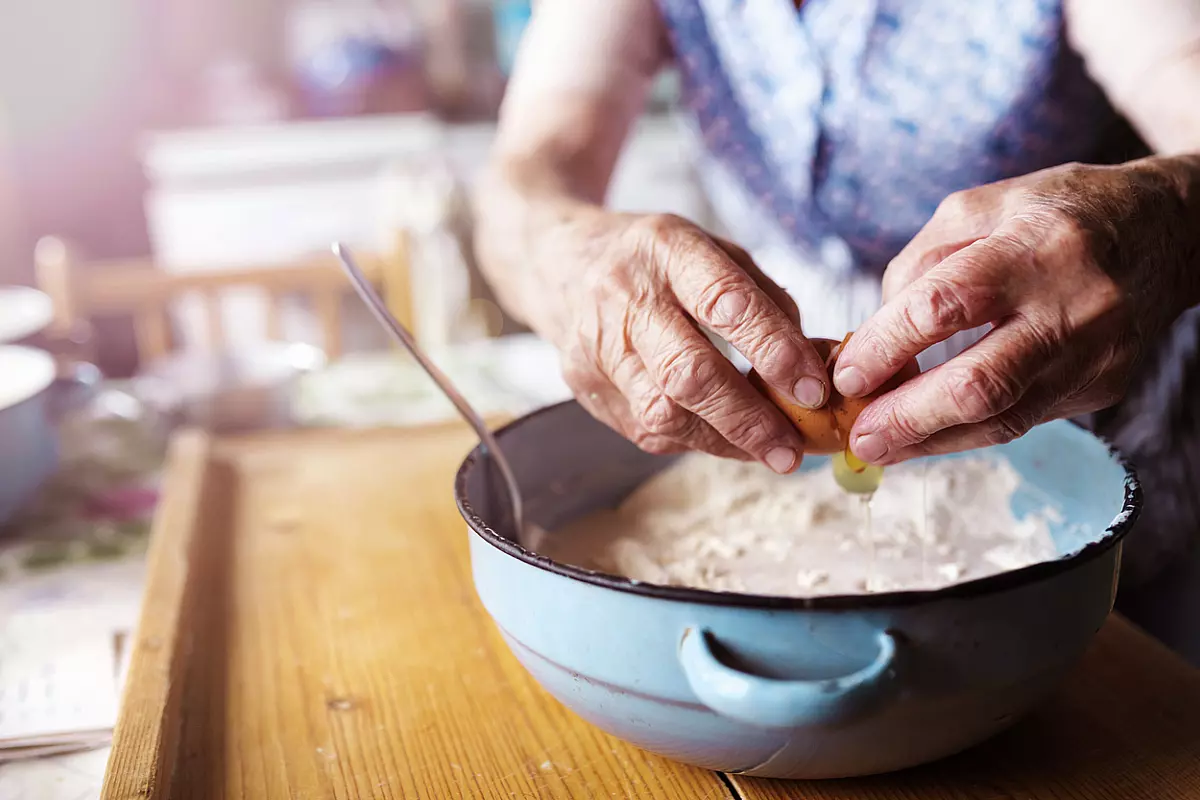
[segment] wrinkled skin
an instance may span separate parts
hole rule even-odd
[[[1042,422],[1107,408],[1121,398],[1138,357],[1182,311],[1197,301],[1197,219],[1187,202],[1194,197],[1186,161],[1153,158],[1116,167],[1067,165],[951,195],[885,272],[883,307],[856,332],[839,360],[834,380],[841,393],[859,397],[883,383],[910,357],[960,331],[992,324],[988,335],[956,357],[876,400],[861,414],[851,434],[851,448],[863,460],[886,465],[920,455],[958,451],[1008,442]]]
[[[705,328],[736,347],[770,385],[808,407],[821,406],[828,395],[828,376],[822,361],[800,330],[795,303],[762,273],[744,251],[675,216],[618,214],[594,208],[575,207],[541,237],[529,268],[547,302],[525,310],[531,326],[559,348],[566,381],[582,404],[595,416],[650,453],[698,450],[721,456],[761,461],[782,474],[795,469],[803,455],[803,441],[781,412],[746,380],[701,331]]]

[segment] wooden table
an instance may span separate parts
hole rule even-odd
[[[465,527],[452,504],[451,476],[473,440],[464,427],[447,426],[409,431],[310,431],[215,442],[194,434],[176,440],[151,550],[147,596],[103,797],[108,798],[698,798],[810,798],[814,800],[1165,800],[1200,797],[1200,675],[1119,618],[1111,620],[1065,689],[1032,719],[970,753],[906,773],[840,782],[788,783],[717,774],[650,755],[592,728],[548,696],[512,658],[476,598],[470,577]]]

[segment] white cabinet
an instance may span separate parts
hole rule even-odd
[[[437,153],[444,136],[440,125],[430,118],[405,116],[340,121],[291,123],[243,129],[219,129],[157,133],[147,139],[143,159],[150,184],[146,205],[152,245],[165,267],[206,266],[288,257],[323,246],[339,236],[359,246],[382,246],[391,221],[382,217],[386,205],[380,202],[388,168],[417,168]]]
[[[483,165],[495,131],[493,125],[445,125],[427,116],[403,115],[328,121],[284,123],[262,127],[161,132],[148,137],[143,153],[150,188],[145,202],[154,254],[164,269],[183,270],[279,261],[327,247],[335,239],[372,250],[389,247],[397,227],[426,232],[435,227],[444,198],[439,195],[438,167],[449,170],[468,183]],[[671,118],[642,119],[624,152],[610,193],[613,205],[624,210],[667,211],[705,221],[708,212],[698,182],[693,179],[687,140]],[[421,277],[422,271],[460,269],[444,261],[418,257],[413,268],[417,308],[440,309],[430,319],[453,319],[446,307],[460,301],[465,281],[438,274]],[[230,298],[224,308],[229,328],[239,339],[252,340],[264,329],[259,298],[243,295]],[[380,342],[370,322],[361,313],[348,316],[346,340],[349,347],[372,347]],[[288,338],[312,339],[315,330],[300,307],[286,312],[284,323]],[[198,335],[204,315],[184,305],[179,318],[185,338]]]

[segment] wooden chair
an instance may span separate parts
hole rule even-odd
[[[174,302],[192,295],[201,298],[205,312],[207,347],[220,350],[227,340],[222,311],[222,298],[230,289],[256,289],[265,296],[267,338],[282,339],[282,302],[285,297],[300,295],[307,298],[320,325],[323,348],[331,359],[342,354],[342,299],[352,288],[332,253],[315,255],[283,263],[171,273],[160,269],[150,260],[80,262],[74,259],[68,246],[61,240],[50,236],[39,241],[34,254],[38,286],[53,300],[55,318],[48,332],[52,338],[82,344],[91,340],[91,320],[100,317],[132,317],[139,361],[145,363],[162,357],[173,349],[168,313]],[[355,252],[361,269],[382,291],[391,311],[412,330],[414,313],[410,276],[408,236],[400,231],[390,253]]]

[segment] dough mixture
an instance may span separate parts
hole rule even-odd
[[[786,476],[778,476],[762,466],[691,453],[638,488],[617,509],[597,512],[543,538],[536,550],[558,561],[650,583],[767,595],[804,596],[868,593],[941,587],[1057,558],[1049,524],[1062,520],[1052,506],[1017,520],[1009,504],[1021,481],[1009,462],[997,456],[973,456],[888,467],[881,487],[869,502],[838,487],[828,465]]]

